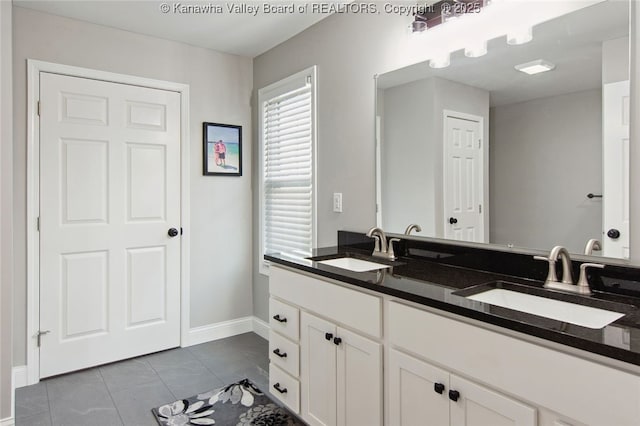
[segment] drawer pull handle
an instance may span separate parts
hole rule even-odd
[[[280,393],[282,394],[287,393],[287,388],[282,388],[280,387],[280,383],[277,383],[273,385],[274,389],[275,389]]]
[[[287,318],[281,318],[279,314],[276,315],[272,318],[281,323],[285,323],[287,322]]]
[[[434,386],[434,391],[439,394],[443,394],[445,388],[444,384],[440,383],[435,383]]]
[[[325,339],[329,341],[333,338],[333,334],[331,333],[325,333]]]
[[[287,357],[287,353],[281,353],[279,349],[280,348],[276,348],[273,352],[274,354],[281,358],[283,358]]]
[[[343,340],[339,337],[335,337],[333,341],[335,345],[340,345],[340,344],[342,341]]]
[[[460,394],[458,391],[454,390],[450,390],[449,393],[449,399],[455,402],[460,398]]]

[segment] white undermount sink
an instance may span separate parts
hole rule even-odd
[[[331,266],[355,272],[364,272],[371,271],[388,268],[390,266],[386,265],[368,261],[350,257],[341,257],[332,259],[317,261],[317,263]]]
[[[500,288],[495,288],[466,297],[470,299],[493,305],[569,323],[593,329],[600,329],[626,315],[621,313],[538,296]]]

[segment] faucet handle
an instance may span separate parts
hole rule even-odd
[[[387,255],[389,260],[396,260],[397,256],[395,255],[393,243],[401,241],[401,239],[397,238],[392,238],[388,240],[388,255]]]
[[[558,281],[557,277],[555,263],[556,265],[556,260],[555,260],[550,257],[538,256],[537,256],[532,257],[536,260],[545,261],[547,261],[549,265],[548,274],[546,280],[546,282],[556,282]]]
[[[375,243],[374,249],[374,253],[379,252],[380,252],[380,245],[381,239],[379,235],[375,234],[374,234],[370,237],[374,239]]]
[[[579,279],[577,284],[579,291],[579,293],[587,295],[591,294],[590,286],[589,286],[587,274],[586,269],[589,268],[598,268],[602,269],[605,268],[605,265],[596,263],[582,263],[580,266],[580,274]]]

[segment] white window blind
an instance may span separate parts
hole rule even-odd
[[[261,192],[262,196],[261,213],[262,254],[282,252],[305,256],[309,256],[314,243],[315,225],[315,190],[314,186],[315,136],[315,125],[314,121],[315,109],[315,69],[312,68],[259,91],[259,103],[261,107]]]

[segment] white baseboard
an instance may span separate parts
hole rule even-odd
[[[249,316],[233,320],[221,322],[193,328],[189,330],[187,342],[186,346],[191,346],[221,339],[249,332],[254,332],[268,341],[268,335],[270,327],[267,323],[254,316]]]
[[[12,369],[14,389],[20,388],[28,385],[28,373],[26,364],[21,366],[16,366]]]
[[[186,346],[190,346],[230,337],[236,335],[253,331],[253,317],[250,316],[233,320],[221,322],[193,328],[189,330],[188,342]]]
[[[269,332],[270,328],[269,324],[265,322],[259,318],[254,316],[253,319],[253,331],[257,334],[263,338],[267,340],[269,339]]]
[[[8,417],[10,418],[0,419],[0,426],[14,426],[14,418],[12,417]]]

